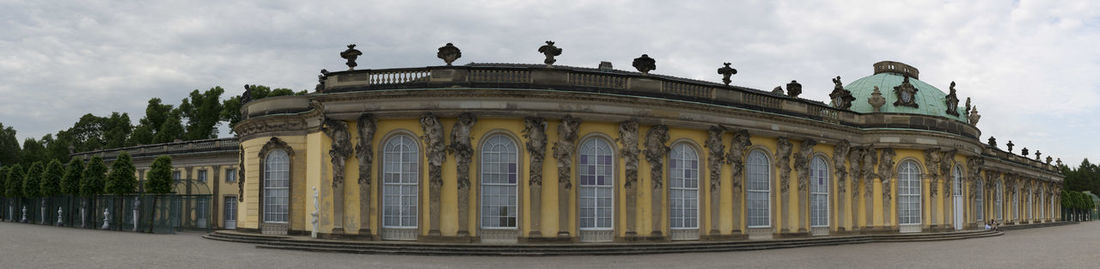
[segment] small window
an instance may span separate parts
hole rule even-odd
[[[179,171],[173,171],[172,174],[173,181],[177,183],[180,182],[181,178],[181,172]]]
[[[201,182],[205,183],[207,180],[207,170],[203,169],[199,170],[198,169],[197,179],[200,183]]]
[[[230,168],[232,169],[227,169],[225,172],[225,178],[226,183],[236,183],[237,181],[237,169],[234,169]]]

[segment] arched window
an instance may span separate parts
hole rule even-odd
[[[823,158],[818,156],[813,159],[811,166],[810,180],[811,187],[810,191],[811,211],[811,227],[829,227],[829,174],[827,161]]]
[[[612,230],[613,218],[614,168],[613,163],[614,153],[610,144],[605,139],[595,138],[586,140],[580,147],[578,173],[580,182],[578,203],[580,208],[579,212],[580,228],[584,230]]]
[[[918,164],[914,161],[910,160],[906,160],[899,166],[898,173],[898,201],[897,201],[899,224],[905,225],[908,224],[921,224],[921,212],[921,170]]]
[[[951,210],[952,214],[952,222],[956,230],[962,230],[963,228],[964,211],[963,188],[963,175],[961,166],[955,166],[952,175],[952,188],[953,190],[951,198],[952,204]]]
[[[671,148],[670,155],[670,192],[669,197],[670,209],[669,213],[670,219],[670,228],[675,229],[698,229],[698,204],[699,158],[696,150],[686,143],[678,143]]]
[[[290,185],[289,176],[289,154],[285,151],[280,149],[276,149],[269,152],[264,161],[264,223],[287,223],[288,219],[289,199],[289,189]]]
[[[747,188],[746,191],[748,228],[755,228],[770,227],[770,162],[768,156],[762,150],[754,150],[749,153],[746,166],[747,174]]]
[[[984,193],[985,191],[983,181],[980,179],[976,179],[976,196],[974,206],[975,210],[975,214],[976,220],[980,221],[984,220]]]
[[[961,167],[956,166],[953,173],[953,195],[958,197],[963,195],[963,176]]]
[[[480,188],[481,198],[481,228],[512,229],[517,228],[517,204],[518,152],[516,143],[505,135],[497,134],[488,138],[481,148]]]
[[[994,181],[995,195],[994,205],[995,217],[996,220],[1002,220],[1003,202],[1002,204],[1003,192],[1002,183],[998,181]]]
[[[397,135],[387,140],[383,148],[383,168],[382,175],[383,209],[382,216],[383,228],[417,228],[417,217],[419,170],[419,149],[414,139],[407,135]]]

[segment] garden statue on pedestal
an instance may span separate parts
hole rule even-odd
[[[46,223],[46,211],[47,213],[46,201],[44,200],[43,199],[40,214],[40,224],[45,225]]]
[[[136,197],[134,199],[134,203],[132,216],[133,222],[133,231],[136,232],[138,231],[139,223],[139,209],[141,205],[141,204],[140,200]]]
[[[106,230],[110,229],[109,228],[110,213],[109,213],[108,209],[105,209],[104,212],[104,220],[101,229]]]
[[[27,212],[26,206],[23,206],[22,209],[22,215],[20,223],[21,222],[25,223],[27,222],[27,218],[26,214]]]
[[[313,199],[314,209],[311,214],[311,225],[312,223],[311,236],[313,238],[318,238],[318,224],[319,220],[318,217],[319,213],[318,198],[318,192],[316,186],[311,189],[313,189]]]
[[[57,226],[63,226],[63,218],[62,220],[63,212],[62,207],[59,206],[58,208],[57,215]]]

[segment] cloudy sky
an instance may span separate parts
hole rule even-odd
[[[18,129],[19,138],[36,137],[70,127],[83,113],[106,115],[113,111],[130,113],[132,121],[142,118],[146,100],[156,96],[176,105],[190,90],[223,86],[228,96],[241,93],[244,83],[312,90],[319,69],[340,70],[344,64],[337,54],[352,42],[363,52],[359,68],[417,67],[442,64],[435,56],[436,48],[451,41],[464,51],[459,63],[478,62],[540,63],[543,57],[535,50],[546,40],[554,40],[564,51],[557,64],[594,67],[601,61],[611,61],[618,69],[630,69],[630,60],[645,52],[657,60],[657,73],[719,82],[715,69],[727,61],[739,70],[733,84],[766,90],[796,78],[805,86],[803,97],[824,101],[832,87],[830,77],[841,76],[846,83],[872,73],[871,64],[884,59],[904,62],[921,69],[921,79],[944,90],[951,81],[957,81],[960,98],[971,97],[982,113],[982,141],[991,136],[1052,155],[1074,165],[1086,157],[1100,158],[1098,111],[1100,97],[1100,1],[904,1],[736,1],[439,1],[358,1],[339,3],[314,3],[310,1],[106,1],[0,1],[0,122]]]

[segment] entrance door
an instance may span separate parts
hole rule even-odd
[[[223,228],[231,230],[236,229],[237,201],[236,197],[225,197],[224,208],[224,219]]]
[[[962,182],[962,170],[960,167],[956,167],[954,172],[953,193],[952,200],[953,198],[954,211],[953,209],[954,215],[954,228],[957,230],[963,230],[963,198],[962,191],[963,187]]]

